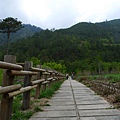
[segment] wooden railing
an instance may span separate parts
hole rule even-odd
[[[25,110],[30,108],[30,91],[33,89],[35,89],[35,98],[37,99],[40,95],[41,90],[41,86],[42,86],[42,90],[46,90],[47,87],[51,87],[51,85],[52,83],[62,79],[65,77],[64,75],[54,70],[52,70],[42,69],[40,65],[37,65],[36,68],[32,66],[32,62],[26,61],[23,65],[23,63],[16,64],[16,57],[11,55],[6,55],[4,58],[4,62],[0,61],[0,68],[4,69],[2,82],[2,86],[0,86],[0,95],[2,95],[1,101],[0,112],[0,120],[11,120],[12,113],[13,97],[17,95],[23,93],[23,96],[22,109]],[[23,86],[20,84],[14,84],[14,80],[15,76],[24,76],[24,81],[23,79],[24,84]],[[35,77],[34,78],[34,79],[31,78]]]

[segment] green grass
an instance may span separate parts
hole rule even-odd
[[[51,88],[47,88],[46,91],[42,91],[40,97],[38,98],[51,98],[55,91],[59,89],[63,81],[60,81],[56,83],[51,86]]]
[[[111,83],[113,83],[120,82],[120,74],[107,74],[106,76],[105,74],[105,78]]]
[[[27,120],[31,117],[34,112],[33,111],[25,112],[25,113],[20,111],[16,111],[16,113],[14,115],[13,113],[12,120]]]
[[[34,113],[40,111],[44,111],[39,107],[41,106],[35,106],[34,109],[31,110],[31,109],[24,111],[22,111],[22,101],[21,103],[22,99],[22,94],[19,95],[15,97],[14,98],[13,105],[13,109],[12,120],[28,120]],[[51,86],[51,88],[49,88],[45,91],[42,91],[42,92],[39,98],[44,98],[42,97],[47,98],[51,98],[55,91],[59,89],[63,81],[60,81],[56,83]],[[39,102],[38,98],[37,100],[34,100],[34,102]],[[33,89],[31,94],[32,94],[33,97],[34,90]],[[33,105],[33,101],[31,101],[31,107]],[[49,107],[49,104],[45,104],[48,105]]]
[[[28,111],[24,112],[21,110],[22,105],[21,104],[22,98],[22,94],[21,94],[15,97],[14,98],[13,105],[13,109],[12,120],[27,120],[31,117],[34,112],[35,111],[30,111],[26,112]]]
[[[43,110],[39,107],[41,106],[35,106],[35,108],[31,110],[31,109],[24,111],[22,111],[22,101],[23,97],[21,93],[20,95],[15,96],[13,102],[13,107],[12,116],[12,120],[28,120],[33,114],[34,113],[40,111],[41,111]],[[56,83],[51,86],[51,88],[47,88],[47,89],[46,91],[42,91],[41,96],[38,98],[44,98],[42,97],[47,98],[51,98],[51,97],[54,93],[55,91],[59,89],[61,84],[62,84],[63,81],[60,81]],[[4,70],[0,69],[0,87],[2,84],[2,79],[3,71]],[[35,94],[35,90],[31,90],[31,95],[33,98]],[[18,83],[18,82],[15,82],[15,84],[18,84]],[[20,81],[19,84],[22,84],[21,83]]]
[[[85,76],[81,76],[79,77],[79,81],[88,80],[101,80],[105,82],[116,83],[116,82],[120,82],[120,74],[105,74],[103,75],[95,75]]]
[[[42,109],[37,106],[34,108],[35,113],[36,112],[43,111]]]

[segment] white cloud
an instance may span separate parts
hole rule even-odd
[[[45,29],[47,28],[51,29],[52,28],[65,28],[77,23],[78,22],[86,21],[89,22],[89,21],[93,22],[97,22],[116,18],[120,18],[120,13],[119,15],[120,7],[120,0],[12,0],[12,3],[11,0],[1,0],[0,3],[0,18],[2,19],[10,16],[15,17],[21,20],[22,22],[27,23],[33,24],[40,27]]]
[[[31,19],[40,19],[42,21],[46,20],[49,16],[50,14],[50,12],[46,4],[46,1],[42,0],[43,1],[39,0],[22,0],[22,4],[21,5],[22,9],[27,16]]]

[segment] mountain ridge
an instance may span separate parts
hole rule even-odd
[[[18,31],[15,33],[11,33],[10,37],[10,41],[13,42],[18,40],[21,39],[25,38],[30,37],[36,33],[41,32],[43,29],[39,27],[33,26],[35,25],[27,24],[23,24],[23,28],[22,28]],[[7,35],[4,33],[0,33],[0,45],[5,44],[6,44],[7,39]]]
[[[101,70],[105,71],[107,68],[107,71],[111,71],[112,68],[109,63],[115,63],[117,64],[120,60],[120,38],[119,34],[120,24],[120,20],[116,20],[111,22],[106,21],[102,23],[89,23],[85,22],[79,23],[69,28],[52,31],[47,29],[37,33],[30,37],[22,39],[12,43],[10,46],[10,50],[9,53],[13,55],[17,56],[18,62],[23,62],[24,60],[28,60],[28,61],[33,57],[41,61],[41,65],[43,63],[51,62],[55,62],[64,64],[66,67],[68,72],[73,72],[70,70],[74,70],[79,71],[77,70],[85,71],[83,70],[96,71],[93,73],[98,73],[99,66],[101,66]],[[5,53],[5,46],[0,47],[0,59],[2,60],[3,57]]]

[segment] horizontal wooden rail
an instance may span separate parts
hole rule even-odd
[[[58,79],[58,77],[54,77],[54,79]]]
[[[15,63],[18,65],[24,66],[25,63]]]
[[[39,79],[41,80],[36,80],[31,82],[32,84],[33,85],[41,83],[45,81],[45,79]]]
[[[53,81],[57,80],[55,79],[51,80]]]
[[[11,120],[12,113],[12,109],[14,97],[15,96],[23,93],[22,109],[25,110],[29,109],[30,107],[31,95],[31,90],[34,89],[35,91],[35,99],[39,98],[41,91],[45,91],[46,89],[51,87],[51,85],[55,83],[55,81],[61,80],[61,78],[65,76],[55,70],[44,68],[46,69],[42,69],[41,65],[37,65],[37,68],[33,67],[33,63],[29,61],[27,61],[24,63],[17,63],[16,65],[16,56],[11,55],[7,55],[3,58],[5,62],[0,61],[0,68],[5,69],[3,73],[2,86],[0,86],[0,95],[2,96],[0,110],[0,120]],[[21,84],[14,85],[15,77],[16,76],[24,76],[23,80]]]
[[[20,89],[22,87],[21,84],[16,84],[18,85],[13,85],[4,87],[0,87],[0,94],[8,93],[9,92]]]
[[[47,72],[43,72],[43,75],[49,75],[51,73]]]
[[[55,72],[51,70],[47,70],[47,72],[52,73],[53,73]]]
[[[53,80],[53,77],[49,78],[46,80],[49,81]]]
[[[10,63],[0,61],[0,68],[6,69],[17,70],[22,70],[24,68],[20,65],[18,65]]]
[[[10,98],[22,93],[23,93],[37,87],[37,85],[33,85],[35,86],[30,86],[22,88],[19,90],[12,92],[6,94],[6,98]]]
[[[45,81],[41,83],[43,84],[42,85],[49,83],[49,81]]]
[[[19,76],[32,75],[37,75],[38,73],[37,72],[25,71],[18,71],[12,70],[8,70],[7,73],[9,76]]]
[[[32,67],[30,69],[31,71],[40,72],[45,72],[46,70],[40,68],[36,68]]]

